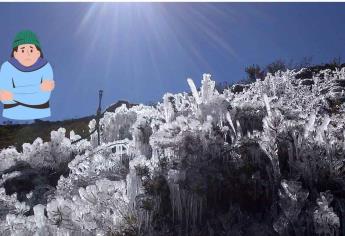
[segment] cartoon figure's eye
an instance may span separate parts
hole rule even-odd
[[[30,52],[32,53],[33,51],[31,48]]]
[[[24,53],[24,50],[22,50],[22,53]]]

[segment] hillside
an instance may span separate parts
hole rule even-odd
[[[95,115],[84,117],[79,118],[60,121],[43,121],[37,120],[32,124],[16,124],[0,125],[0,150],[7,147],[14,145],[18,150],[22,150],[22,143],[32,143],[36,138],[41,137],[45,141],[49,141],[51,131],[56,130],[61,127],[65,128],[67,133],[73,130],[77,134],[83,136],[87,136],[89,133],[89,129],[88,125],[91,120],[95,119]],[[105,109],[105,111],[112,112],[118,107],[124,104],[129,108],[135,105],[130,103],[126,101],[118,101]]]
[[[23,145],[23,151],[18,151],[13,148],[3,149],[0,153],[1,186],[0,191],[0,226],[5,235],[92,235],[146,235],[161,236],[190,235],[194,236],[219,235],[263,235],[345,235],[344,217],[345,213],[345,102],[345,67],[311,71],[307,68],[297,71],[278,72],[248,85],[237,85],[219,92],[215,89],[215,83],[209,74],[203,74],[201,89],[197,89],[192,79],[186,79],[192,93],[165,94],[162,101],[153,106],[137,105],[128,108],[124,105],[105,113],[101,121],[101,146],[97,145],[97,133],[92,134],[90,139],[70,144],[80,136],[63,128],[51,132],[51,141],[45,142],[39,138],[32,143]],[[94,129],[96,122],[92,119],[88,125],[90,130]]]

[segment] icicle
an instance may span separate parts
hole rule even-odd
[[[224,140],[226,143],[227,138],[228,130],[229,132],[229,127],[227,126],[223,126],[222,128],[222,132],[224,135]]]
[[[194,225],[201,221],[202,209],[203,201],[202,197],[197,194],[188,191],[184,189],[180,189],[179,182],[185,179],[186,175],[185,171],[177,170],[169,170],[168,175],[168,184],[170,191],[170,196],[173,214],[173,222],[177,221],[179,223],[184,223],[185,225],[186,231],[188,231],[190,225]]]
[[[269,117],[272,115],[270,106],[269,101],[267,94],[264,93],[263,96],[265,104],[267,111]]]
[[[195,99],[197,104],[201,104],[201,102],[199,94],[193,81],[191,78],[188,78],[187,81],[192,92],[193,96]]]
[[[174,96],[170,93],[166,93],[163,97],[164,110],[165,118],[167,122],[171,122],[174,117],[175,112],[171,101],[170,99]]]
[[[35,205],[33,208],[34,213],[34,217],[36,224],[39,228],[44,226],[46,222],[46,218],[44,214],[44,212],[45,206],[41,204],[37,204],[39,205]]]
[[[331,120],[329,116],[327,114],[323,122],[319,128],[318,129],[316,137],[316,140],[320,143],[324,142],[324,137],[323,139],[324,133],[327,129],[327,127]]]
[[[230,112],[227,112],[226,114],[226,118],[233,130],[234,134],[236,134],[236,131],[231,118]]]
[[[220,127],[223,127],[223,116],[224,118],[223,113],[220,113],[219,118],[220,123]]]
[[[343,132],[344,140],[343,145],[343,149],[345,152],[345,129]]]
[[[235,138],[235,136],[233,135],[231,135],[231,143],[234,142]]]
[[[276,88],[275,77],[272,76],[270,80],[272,83],[273,96],[276,97]]]
[[[243,137],[242,136],[242,131],[241,126],[239,120],[236,120],[237,130],[238,139],[239,138]]]
[[[130,202],[131,208],[132,206],[134,210],[135,208],[135,197],[140,193],[140,189],[142,184],[141,182],[141,178],[138,176],[137,175],[135,169],[131,169],[129,173],[126,178],[127,182],[127,194]]]
[[[304,138],[307,138],[309,134],[310,130],[311,132],[314,127],[315,120],[316,116],[315,113],[312,113],[310,116],[308,123],[305,125]]]
[[[215,93],[215,81],[210,80],[211,76],[210,74],[203,74],[203,78],[201,82],[202,84],[201,90],[202,102],[206,104],[208,103]]]

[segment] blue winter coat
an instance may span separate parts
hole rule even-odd
[[[0,76],[0,90],[6,90],[12,92],[13,96],[13,100],[9,101],[1,101],[5,104],[16,104],[39,105],[49,102],[51,92],[45,92],[40,89],[40,86],[43,80],[53,80],[53,73],[51,65],[46,60],[41,58],[31,67],[23,67],[16,59],[12,58],[10,60],[3,63],[1,67]],[[25,120],[38,119],[48,117],[52,114],[49,106],[46,108],[35,108],[22,105],[18,105],[10,108],[3,109],[3,117],[18,120]]]

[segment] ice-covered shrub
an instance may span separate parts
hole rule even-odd
[[[329,204],[332,202],[333,198],[332,194],[326,192],[326,193],[322,192],[321,194],[320,192],[320,198],[317,199],[317,208],[314,212],[313,218],[317,236],[318,235],[333,235],[337,233],[339,229],[340,225],[340,221],[339,217],[335,214],[332,207],[329,207]]]
[[[279,189],[279,205],[281,209],[282,213],[278,219],[273,226],[275,230],[281,235],[287,235],[288,227],[292,227],[294,232],[297,234],[304,233],[297,230],[293,228],[299,218],[299,216],[307,198],[309,193],[304,189],[302,187],[300,182],[283,180],[281,183],[281,189]]]
[[[6,149],[2,149],[0,152],[0,171],[6,170],[7,169],[14,165],[15,165],[16,161],[17,163],[20,159],[20,152],[19,154],[15,147],[10,147]]]
[[[132,139],[130,132],[129,134],[129,129],[136,120],[137,118],[136,112],[127,109],[125,103],[120,107],[116,108],[115,112],[105,112],[104,117],[100,121],[101,132],[102,142],[105,143],[111,142],[117,140],[126,139],[124,138]],[[97,131],[92,136],[91,138],[94,148],[97,144]],[[90,132],[95,129],[95,119],[90,124]]]

